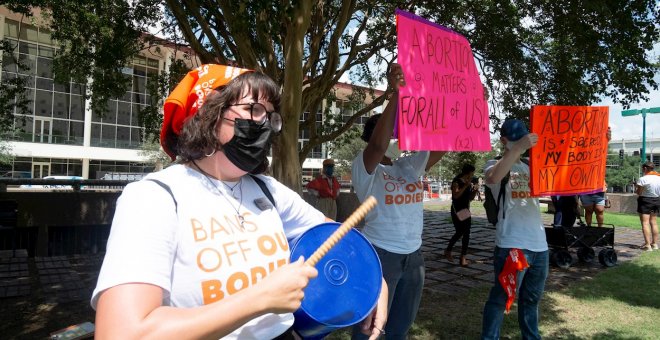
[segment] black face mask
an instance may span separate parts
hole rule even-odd
[[[223,145],[223,150],[228,159],[241,170],[251,173],[265,162],[270,149],[273,132],[268,124],[260,126],[250,119],[234,119],[234,136],[230,141]]]

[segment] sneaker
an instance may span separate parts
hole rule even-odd
[[[654,243],[655,244],[651,244],[652,249],[654,250],[658,250],[659,248],[658,249],[658,244]]]
[[[653,250],[652,246],[648,244],[643,244],[645,245],[640,246],[640,249],[643,251],[651,251]]]

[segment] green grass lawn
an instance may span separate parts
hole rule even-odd
[[[622,226],[629,227],[629,228],[641,230],[641,223],[639,217],[639,215],[635,214],[630,214],[610,212],[606,210],[604,216],[604,223],[613,225],[617,227]]]
[[[660,339],[660,327],[657,322],[660,318],[660,251],[642,253],[640,257],[601,272],[593,278],[580,281],[566,288],[546,292],[542,301],[540,326],[543,338],[551,339]],[[419,313],[410,335],[412,339],[478,339],[480,335],[482,311],[490,287],[476,287],[461,296],[442,294],[425,293]],[[633,214],[613,213],[605,211],[605,223],[621,227],[640,229],[639,217]],[[520,339],[517,321],[516,305],[506,317],[502,327],[501,337],[508,339]],[[485,216],[485,212],[481,202],[472,202],[471,207],[472,215]],[[449,204],[425,204],[425,210],[438,211],[448,211]],[[345,329],[332,334],[328,339],[350,339],[350,333]],[[551,220],[551,214],[544,213],[544,220]]]
[[[602,271],[592,279],[580,281],[566,288],[554,291],[547,291],[541,303],[540,326],[542,336],[547,339],[659,339],[660,329],[657,324],[660,319],[660,251],[644,252],[639,258]],[[412,339],[478,339],[481,331],[482,309],[490,287],[477,287],[460,296],[425,293],[419,313],[410,335]],[[519,339],[520,335],[517,322],[516,304],[509,315],[505,315],[500,337],[507,339]],[[332,334],[328,339],[350,339],[350,333],[345,329]]]

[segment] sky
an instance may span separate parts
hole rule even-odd
[[[621,104],[614,104],[611,99],[606,99],[599,103],[595,103],[594,106],[609,106],[609,124],[612,130],[612,140],[631,139],[641,139],[643,131],[642,127],[643,119],[641,115],[625,117],[621,116],[622,107]],[[660,138],[660,114],[646,114],[646,138]],[[630,109],[641,109],[655,107],[660,107],[660,89],[651,92],[648,96],[649,100],[645,102],[634,103],[630,105]],[[660,83],[660,73],[655,76],[656,82]]]

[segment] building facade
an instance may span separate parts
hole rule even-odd
[[[151,98],[146,86],[155,79],[161,71],[167,69],[171,57],[182,58],[186,52],[164,46],[152,48],[137,56],[121,70],[131,84],[122,97],[111,99],[107,105],[107,112],[102,115],[92,111],[90,100],[85,99],[87,84],[70,82],[61,84],[55,81],[53,73],[53,58],[56,48],[49,31],[30,22],[21,22],[21,17],[0,6],[0,38],[8,41],[13,48],[14,57],[28,67],[22,70],[9,55],[2,55],[2,79],[21,77],[27,80],[28,113],[24,113],[14,108],[14,130],[4,135],[3,140],[7,141],[14,157],[12,164],[0,166],[0,174],[11,178],[16,174],[29,174],[33,178],[41,178],[51,175],[79,176],[91,179],[101,178],[107,173],[147,173],[155,169],[140,152],[144,137],[144,131],[139,122],[139,112],[151,103],[158,102],[159,98]],[[328,156],[325,146],[316,146],[303,165],[303,176],[311,178],[322,166],[322,160]],[[337,101],[324,103],[347,118],[353,113],[346,104],[351,91],[351,85],[340,85],[335,89]],[[309,141],[309,137],[302,131],[299,138],[300,149]],[[199,62],[193,58],[186,58],[190,68],[199,66]],[[318,112],[317,125],[323,120],[323,112]]]
[[[614,139],[609,142],[610,153],[619,154],[623,149],[623,154],[633,156],[640,156],[643,142],[640,137],[639,139],[620,139],[618,140]],[[646,155],[646,159],[653,162],[656,167],[660,167],[660,138],[647,138],[645,147]]]

